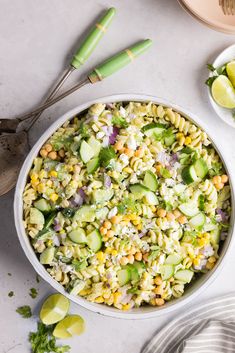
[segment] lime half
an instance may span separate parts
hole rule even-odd
[[[75,335],[79,335],[83,333],[85,329],[85,323],[82,317],[78,315],[69,315],[57,324],[53,332],[53,335],[57,338],[59,338],[64,339],[69,338]]]
[[[60,294],[53,294],[46,299],[42,306],[40,313],[40,318],[42,322],[46,325],[50,325],[56,323],[64,318],[68,312],[70,304],[69,300],[64,296]]]
[[[235,87],[235,61],[233,61],[229,62],[226,66],[227,76],[228,74],[229,79],[234,87]]]
[[[226,76],[222,75],[219,75],[215,80],[212,85],[211,90],[212,95],[216,103],[225,108],[227,108],[231,109],[235,108],[235,91],[230,81]]]

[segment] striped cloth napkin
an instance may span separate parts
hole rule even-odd
[[[157,334],[142,351],[142,353],[226,353],[235,352],[235,292],[222,297],[210,300],[196,308],[191,309],[187,309],[187,312],[171,322],[159,332]]]

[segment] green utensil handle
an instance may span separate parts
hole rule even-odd
[[[95,26],[91,31],[83,42],[71,61],[71,65],[75,68],[78,69],[89,57],[103,36],[112,20],[116,12],[115,8],[110,8]]]
[[[89,79],[91,83],[94,83],[103,79],[109,76],[115,72],[122,68],[132,61],[134,60],[134,58],[145,52],[152,44],[152,42],[150,39],[146,39],[119,53],[109,59],[94,69],[88,76]]]

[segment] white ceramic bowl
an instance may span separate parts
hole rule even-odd
[[[213,108],[219,117],[227,124],[235,128],[235,120],[232,115],[232,111],[231,109],[227,109],[220,106],[215,102],[211,94],[211,91],[209,87],[208,88],[209,99]],[[219,55],[212,64],[215,68],[217,68],[225,64],[226,63],[235,59],[235,44],[233,44],[225,49],[224,51],[219,54]],[[209,75],[212,76],[212,73]]]
[[[227,258],[233,240],[232,236],[234,220],[233,210],[234,204],[234,189],[231,182],[232,196],[232,208],[231,225],[229,234],[221,250],[221,255],[214,269],[208,273],[202,276],[190,286],[187,289],[185,293],[181,298],[173,300],[161,307],[144,306],[139,308],[135,308],[128,312],[123,312],[113,307],[110,307],[102,304],[92,303],[81,297],[76,297],[67,293],[59,283],[51,277],[44,267],[40,263],[31,245],[23,225],[23,208],[22,195],[33,160],[37,155],[41,147],[52,134],[67,120],[80,113],[96,102],[106,103],[122,101],[141,101],[139,102],[149,101],[166,106],[171,107],[176,111],[187,117],[208,132],[205,128],[205,124],[200,121],[197,117],[176,105],[170,103],[162,99],[150,96],[131,94],[122,94],[118,95],[103,97],[79,106],[65,114],[52,124],[39,139],[30,152],[23,165],[20,173],[16,187],[14,203],[14,209],[15,223],[19,239],[22,247],[27,257],[34,268],[41,277],[51,285],[54,289],[63,294],[72,301],[92,311],[105,315],[117,318],[128,319],[144,319],[154,317],[182,307],[199,294],[213,281]],[[218,147],[214,146],[223,161],[229,176],[229,171],[223,157],[219,154]]]

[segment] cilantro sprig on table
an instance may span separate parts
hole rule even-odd
[[[16,309],[16,312],[20,314],[23,318],[30,318],[32,316],[32,312],[30,306],[26,305],[19,307]]]
[[[31,344],[32,352],[35,353],[49,353],[53,352],[58,353],[63,353],[68,352],[70,351],[70,347],[69,345],[59,346],[56,345],[56,340],[54,336],[53,337],[53,332],[55,325],[53,325],[47,326],[40,322],[38,322],[37,331],[35,332],[31,332],[29,335],[29,340]]]

